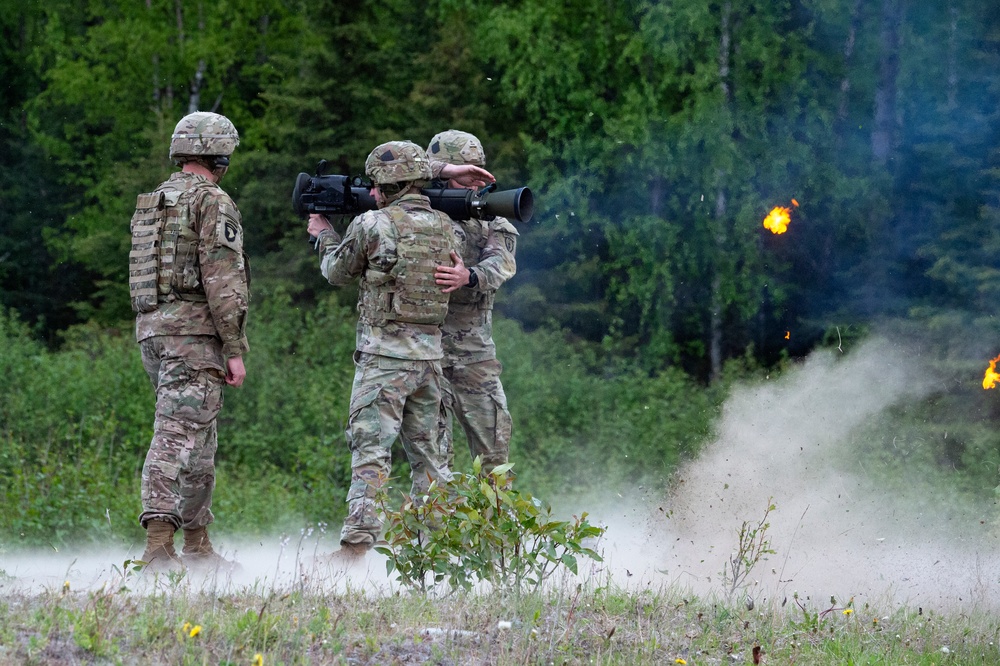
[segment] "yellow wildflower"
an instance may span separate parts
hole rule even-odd
[[[202,628],[200,625],[196,625],[190,629],[189,636],[192,638],[196,637],[200,632],[201,632]]]
[[[263,658],[261,653],[255,654],[252,663],[251,661],[251,666],[263,666]]]
[[[688,663],[682,658],[676,658],[674,662],[676,664],[685,665]]]
[[[853,609],[849,608],[843,610],[843,615],[848,616],[849,616],[854,612]]]
[[[188,633],[192,625],[188,622],[185,622],[183,626],[182,625],[182,630],[184,633]]]

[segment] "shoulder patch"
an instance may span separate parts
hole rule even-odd
[[[520,234],[519,233],[512,223],[505,218],[499,217],[490,222],[490,228],[494,231],[509,234],[516,236]]]
[[[219,244],[227,247],[238,253],[242,253],[242,230],[238,211],[236,210],[234,206],[226,202],[219,202],[219,218],[217,228],[217,240]]]

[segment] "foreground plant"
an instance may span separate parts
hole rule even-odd
[[[769,498],[767,507],[764,512],[763,516],[758,522],[744,521],[741,525],[738,535],[738,543],[737,550],[730,555],[729,559],[721,573],[724,585],[730,597],[747,584],[747,578],[760,562],[766,561],[767,556],[775,553],[772,547],[768,533],[770,526],[768,521],[770,513],[776,509],[776,505]]]
[[[590,524],[586,512],[570,521],[554,520],[551,507],[538,499],[511,488],[510,464],[500,465],[487,474],[482,471],[481,461],[477,457],[471,474],[457,473],[448,485],[432,484],[427,493],[419,498],[407,498],[398,509],[390,507],[384,494],[379,502],[385,523],[385,545],[375,549],[386,556],[388,573],[396,573],[403,584],[424,591],[445,582],[453,589],[471,589],[476,582],[482,581],[520,593],[529,588],[534,589],[561,567],[577,574],[579,556],[602,562],[601,555],[585,544],[604,535],[604,529]]]

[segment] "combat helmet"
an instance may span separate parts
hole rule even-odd
[[[430,158],[454,165],[472,165],[484,167],[486,163],[486,157],[482,144],[477,137],[469,133],[452,129],[434,135],[428,147],[427,153]]]
[[[407,141],[391,141],[378,146],[369,154],[365,164],[365,174],[371,178],[374,184],[379,186],[412,181],[429,181],[432,177],[430,163],[424,150],[414,143]]]
[[[194,112],[183,117],[177,124],[171,139],[169,157],[176,162],[182,157],[196,158],[205,157],[229,157],[239,144],[239,135],[233,123],[227,117],[211,112]]]

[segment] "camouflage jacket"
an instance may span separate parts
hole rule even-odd
[[[397,234],[391,215],[386,209],[369,211],[355,218],[348,227],[343,239],[333,230],[321,232],[317,242],[322,274],[332,285],[342,286],[373,271],[382,275],[391,275],[398,259],[396,243]],[[439,360],[444,357],[441,345],[441,329],[439,325],[389,321],[378,323],[369,321],[363,316],[359,316],[357,328],[356,349],[360,352],[402,359],[417,360]],[[398,206],[411,215],[444,215],[431,208],[428,198],[419,194],[408,194],[395,201],[390,207]],[[448,234],[444,237],[448,250],[459,251],[454,235]],[[359,311],[363,311],[364,288],[358,302]]]
[[[466,266],[475,275],[473,287],[466,286],[452,293],[447,318],[443,327],[444,366],[472,363],[494,359],[496,355],[492,334],[492,312],[496,290],[516,273],[515,255],[518,232],[506,218],[497,218],[491,221],[472,219],[452,222],[461,249],[460,254]]]
[[[178,171],[158,187],[157,191],[184,191],[178,205],[189,205],[189,241],[183,245],[179,244],[174,264],[173,284],[186,294],[205,297],[195,299],[164,297],[153,312],[136,315],[136,341],[159,335],[214,335],[222,340],[225,357],[240,356],[249,349],[245,331],[249,298],[249,275],[242,244],[243,238],[240,213],[230,196],[204,176]]]

